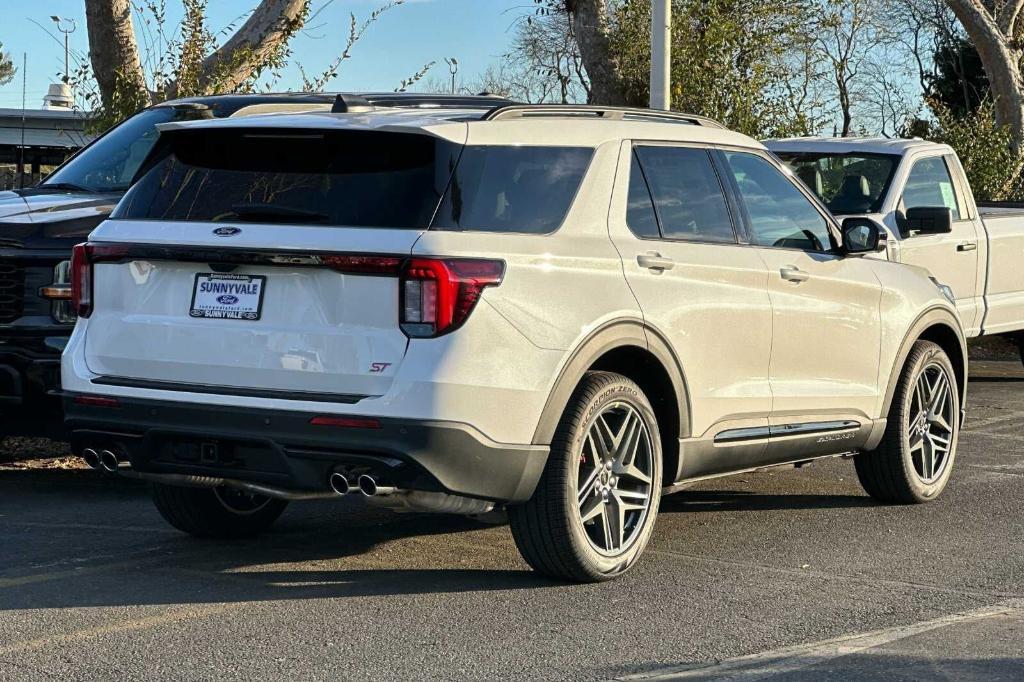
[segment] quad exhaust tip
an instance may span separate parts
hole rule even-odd
[[[358,487],[362,494],[368,497],[391,495],[396,492],[396,488],[392,486],[386,486],[380,485],[375,477],[367,474],[363,474],[358,479]]]
[[[100,464],[104,470],[110,473],[117,473],[121,466],[118,456],[113,452],[109,450],[102,450],[99,454],[99,460]]]
[[[82,457],[86,465],[91,469],[96,470],[101,468],[100,458],[99,454],[95,449],[89,448],[85,448],[82,452]]]
[[[337,495],[342,496],[346,495],[351,492],[358,490],[358,487],[352,485],[344,474],[339,472],[335,472],[330,475],[329,480],[330,487]]]

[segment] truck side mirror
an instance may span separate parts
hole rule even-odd
[[[946,207],[914,207],[906,210],[900,230],[907,234],[944,234],[952,232],[952,211]]]
[[[886,246],[885,235],[880,227],[870,219],[859,217],[851,217],[844,220],[842,224],[842,244],[844,252],[849,255],[869,253],[884,250]]]

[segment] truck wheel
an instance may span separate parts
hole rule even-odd
[[[948,483],[955,459],[960,423],[960,396],[953,367],[946,353],[937,344],[919,340],[912,349],[897,385],[884,438],[876,450],[855,456],[855,465],[859,480],[868,494],[881,502],[905,504],[926,502],[938,497]]]
[[[616,373],[588,372],[574,392],[557,427],[547,464],[532,498],[524,504],[509,506],[509,523],[518,549],[531,568],[550,577],[581,582],[595,582],[611,579],[627,571],[637,560],[650,538],[658,510],[661,491],[662,452],[658,424],[648,399],[634,382]]]
[[[179,530],[197,537],[225,539],[250,537],[263,531],[273,524],[287,506],[287,502],[228,488],[195,488],[153,484],[151,490],[153,500],[158,510],[167,522]]]

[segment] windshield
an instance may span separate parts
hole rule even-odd
[[[175,120],[182,120],[202,117],[203,111],[189,109],[185,110],[169,107],[156,107],[141,112],[111,130],[62,166],[42,183],[41,187],[62,185],[94,192],[122,192],[127,190],[135,174],[157,140],[158,134],[155,125]]]
[[[856,153],[796,153],[775,151],[776,155],[792,169],[797,176],[822,200],[834,215],[849,215],[879,212],[900,159],[899,155]]]
[[[423,134],[357,130],[345,131],[245,129],[207,129],[165,133],[141,176],[112,214],[113,219],[163,220],[236,223],[241,222],[335,226],[540,233],[554,231],[564,219],[594,152],[591,148],[473,146],[465,147]]]

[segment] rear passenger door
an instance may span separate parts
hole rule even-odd
[[[768,288],[773,310],[773,337],[769,372],[773,397],[771,461],[787,461],[801,454],[825,454],[856,444],[873,417],[878,400],[878,367],[881,335],[879,305],[882,291],[869,259],[841,256],[830,230],[831,222],[824,209],[795,184],[791,176],[767,156],[747,151],[724,151],[720,154],[740,203],[753,252],[761,256],[768,269]]]
[[[680,475],[688,477],[756,464],[765,453],[768,418],[772,404],[768,376],[771,341],[771,309],[767,291],[767,269],[755,251],[741,244],[735,227],[736,207],[723,187],[720,170],[709,148],[642,142],[623,144],[610,221],[610,234],[621,255],[627,280],[637,299],[647,324],[663,336],[681,362],[690,395],[692,437],[700,442],[697,447],[684,451]],[[737,441],[710,444],[722,433],[743,433],[750,437]]]

